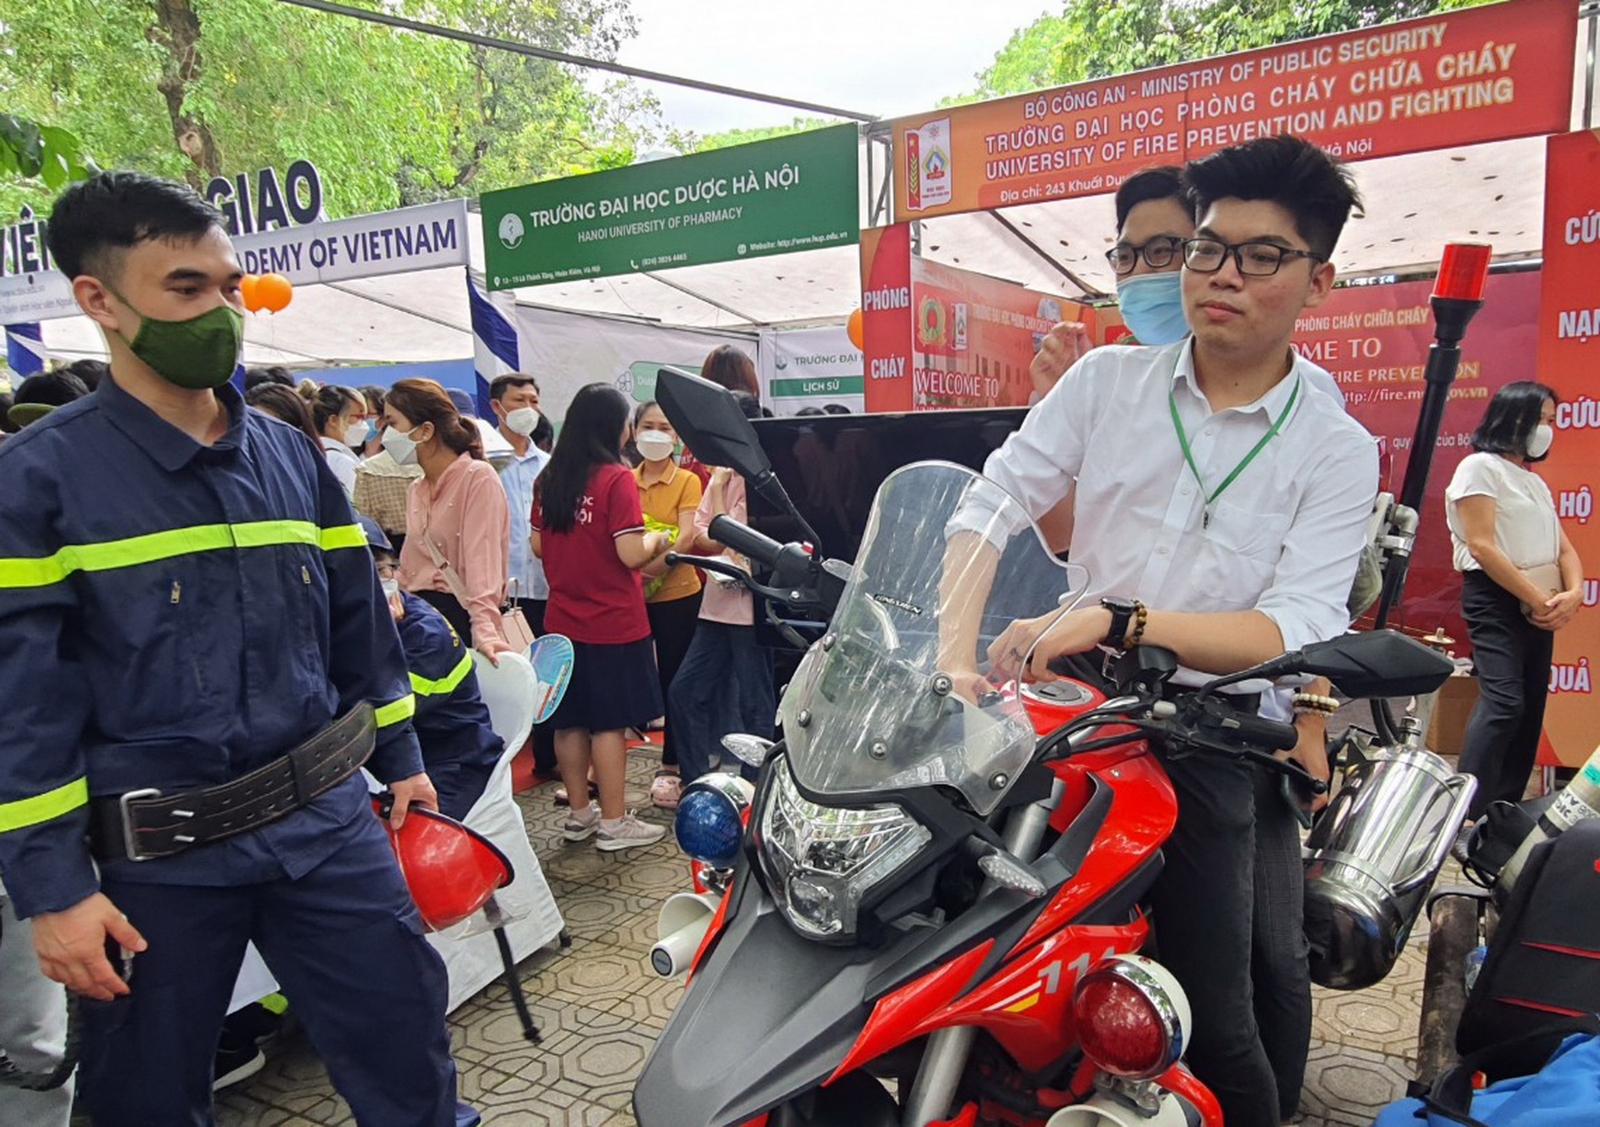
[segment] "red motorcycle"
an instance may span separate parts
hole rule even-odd
[[[1141,647],[1119,659],[1115,700],[1073,679],[1021,685],[987,651],[1013,621],[1053,610],[1064,614],[1088,576],[1054,559],[1018,503],[992,483],[961,466],[924,462],[893,473],[879,490],[857,560],[843,567],[719,517],[711,535],[771,570],[770,582],[742,581],[773,605],[832,609],[826,635],[809,649],[780,704],[784,742],[769,747],[754,791],[725,775],[691,783],[679,807],[678,839],[722,896],[710,918],[671,920],[679,955],[693,949],[690,985],[638,1078],[633,1105],[640,1127],[973,1127],[976,1123],[1044,1127],[1222,1125],[1218,1101],[1181,1063],[1191,1018],[1181,987],[1159,964],[1138,954],[1150,930],[1140,902],[1161,868],[1161,847],[1176,821],[1175,795],[1149,740],[1159,736],[1171,754],[1227,754],[1294,771],[1270,755],[1297,742],[1294,727],[1235,712],[1218,688],[1256,676],[1321,673],[1352,695],[1411,693],[1448,677],[1450,662],[1393,633],[1350,636],[1184,692],[1172,688],[1177,665],[1170,652]],[[720,437],[682,426],[698,455],[739,467],[759,490],[771,471],[731,419]],[[992,683],[973,694],[950,671],[984,667]]]

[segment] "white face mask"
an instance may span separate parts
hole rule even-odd
[[[381,579],[381,586],[384,593],[385,597],[392,600],[399,594],[400,586],[398,579],[393,578]]]
[[[540,419],[540,415],[536,408],[524,407],[510,411],[505,415],[504,426],[511,432],[525,437],[531,435],[538,426]]]
[[[662,431],[651,430],[639,432],[635,438],[635,445],[642,457],[648,461],[660,461],[672,457],[676,443],[671,435]]]
[[[1537,425],[1528,441],[1527,448],[1528,456],[1532,458],[1542,458],[1550,449],[1553,442],[1553,429],[1550,425],[1541,423]]]
[[[371,430],[368,420],[359,420],[349,425],[345,432],[345,443],[352,447],[359,447],[365,443],[370,436]]]
[[[391,425],[384,433],[381,444],[384,450],[388,452],[399,465],[415,464],[417,460],[417,442],[410,436],[417,428],[413,428],[412,432],[403,432]]]

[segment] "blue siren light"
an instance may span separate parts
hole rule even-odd
[[[709,776],[690,785],[681,796],[674,822],[674,833],[680,848],[690,857],[720,869],[730,868],[735,862],[741,848],[744,828],[742,814],[749,802],[743,795],[722,784],[721,780],[733,781],[731,776],[721,775],[714,778]]]

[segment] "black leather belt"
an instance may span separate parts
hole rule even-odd
[[[374,747],[376,726],[373,706],[364,702],[340,717],[323,730],[278,759],[233,781],[168,797],[152,787],[117,796],[95,798],[91,803],[90,835],[93,853],[98,860],[147,860],[175,855],[188,849],[263,827],[304,806],[350,776],[365,762]]]

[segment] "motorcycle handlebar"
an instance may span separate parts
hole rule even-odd
[[[1255,746],[1275,751],[1293,750],[1299,742],[1299,733],[1293,724],[1287,723],[1258,716],[1235,714],[1225,721],[1223,726],[1237,733],[1242,742]]]
[[[783,550],[783,545],[722,513],[712,519],[708,531],[711,538],[770,568],[776,566]]]

